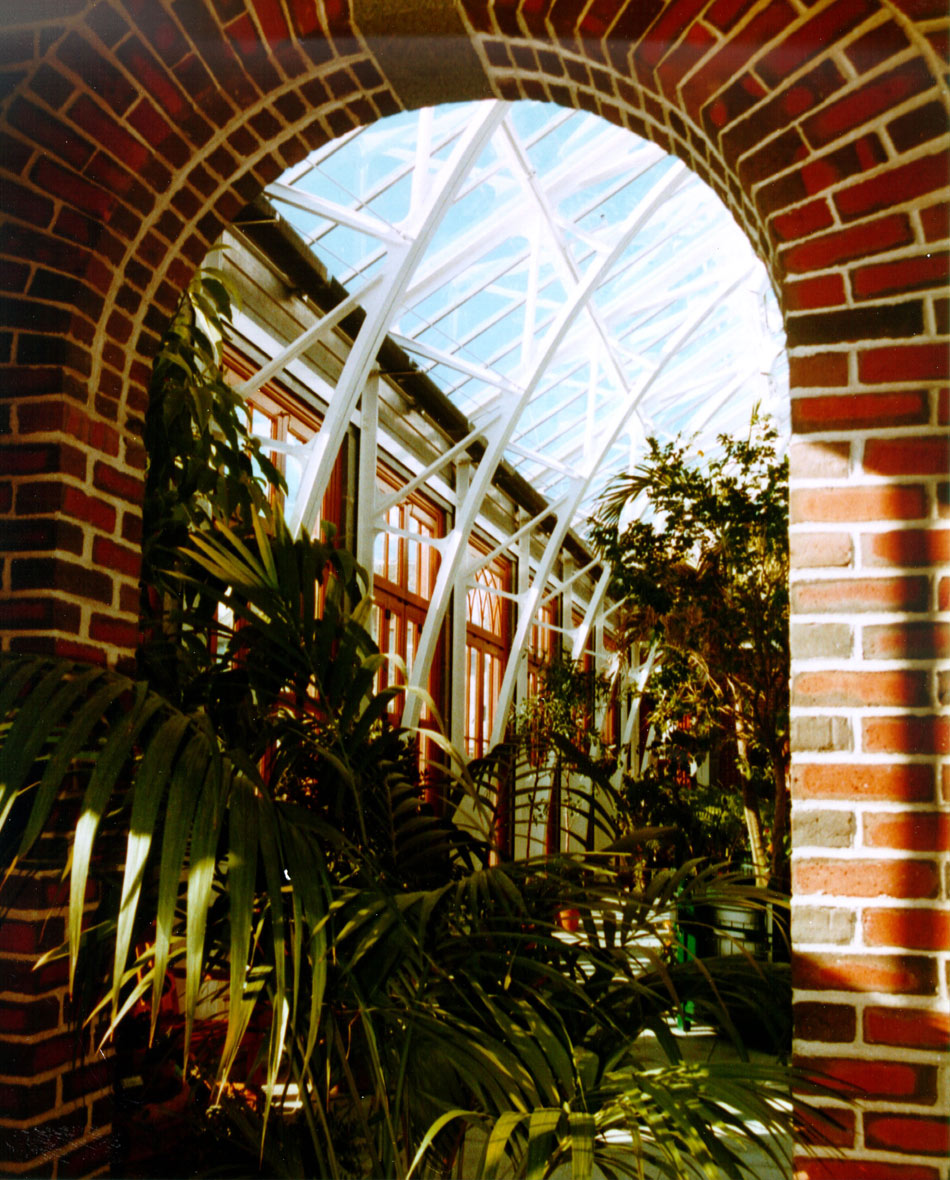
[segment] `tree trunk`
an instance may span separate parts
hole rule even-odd
[[[774,820],[772,836],[771,875],[771,885],[782,892],[789,892],[790,886],[787,858],[785,854],[785,839],[788,827],[789,802],[788,793],[788,744],[787,739],[772,755],[774,790]]]
[[[758,802],[751,780],[742,770],[742,766],[747,764],[747,744],[741,728],[741,721],[737,720],[736,725],[737,757],[742,785],[743,811],[748,833],[755,882],[758,887],[767,887],[769,880],[769,863],[766,851]]]

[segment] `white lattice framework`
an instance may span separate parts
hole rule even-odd
[[[543,105],[488,102],[413,112],[358,130],[316,152],[266,190],[270,199],[349,294],[348,299],[279,352],[244,388],[258,389],[360,307],[366,316],[345,360],[320,432],[298,454],[303,476],[288,515],[292,527],[313,527],[345,432],[359,410],[362,435],[357,556],[370,569],[374,542],[390,506],[451,466],[458,504],[448,534],[433,542],[441,552],[439,574],[409,680],[423,688],[452,595],[463,595],[482,564],[504,550],[523,559],[543,515],[557,521],[516,595],[516,631],[497,709],[494,739],[500,738],[522,672],[525,648],[540,604],[566,587],[551,582],[568,530],[582,533],[594,499],[612,473],[635,463],[647,435],[698,431],[700,447],[711,448],[718,432],[744,429],[754,402],[780,417],[788,388],[780,320],[764,269],[718,199],[683,165],[652,145],[586,114]],[[469,419],[470,434],[387,499],[376,488],[376,355],[387,336],[401,346]],[[549,501],[549,511],[525,522],[474,567],[467,558],[470,533],[503,458]],[[606,570],[567,642],[577,657],[605,608]],[[403,720],[417,722],[420,697],[409,693]],[[465,452],[475,438],[483,444],[477,463]],[[465,641],[457,626],[454,647]]]

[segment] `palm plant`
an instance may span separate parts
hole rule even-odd
[[[94,946],[108,945],[111,960],[102,1002],[113,1027],[144,1001],[154,1030],[168,976],[183,975],[184,1053],[189,1054],[199,996],[215,978],[226,995],[227,1021],[215,1060],[197,1065],[220,1088],[233,1071],[256,1009],[267,1016],[259,1132],[269,1116],[280,1157],[306,1174],[407,1176],[421,1159],[433,1174],[457,1158],[464,1125],[486,1124],[480,1160],[466,1157],[466,1174],[494,1175],[502,1156],[528,1176],[569,1155],[576,1175],[589,1175],[591,1164],[634,1175],[637,1157],[653,1158],[673,1176],[691,1161],[738,1176],[738,1154],[721,1135],[751,1113],[771,1124],[782,1117],[765,1100],[788,1082],[782,1071],[760,1072],[744,1092],[733,1067],[701,1070],[681,1064],[664,1018],[683,998],[716,1009],[760,978],[755,964],[671,962],[668,925],[678,906],[717,894],[751,895],[692,865],[656,877],[645,890],[630,891],[602,856],[543,858],[519,864],[494,864],[489,822],[482,836],[426,809],[405,735],[384,720],[389,694],[372,691],[381,656],[345,599],[359,588],[347,555],[284,530],[278,518],[271,537],[259,526],[243,540],[228,529],[195,540],[187,555],[228,608],[197,704],[188,713],[144,684],[107,670],[29,657],[6,657],[0,672],[2,811],[7,831],[19,832],[14,858],[28,855],[68,777],[81,799],[72,848],[68,949],[71,979]],[[85,928],[82,912],[90,876],[119,878]],[[638,1062],[637,1036],[650,1029],[670,1056],[663,1069]],[[121,870],[95,860],[96,843],[127,831]],[[577,933],[561,930],[557,915],[566,906],[580,913]],[[223,1093],[238,1122],[255,1124],[254,1114]],[[279,1095],[292,1085],[300,1108],[290,1118]],[[622,1151],[607,1133],[620,1127],[629,1138]],[[471,786],[456,776],[456,800]]]
[[[181,996],[183,1060],[212,1091],[212,1104],[246,1135],[270,1174],[343,1176],[544,1175],[568,1158],[574,1177],[640,1175],[645,1160],[666,1176],[752,1174],[741,1153],[757,1126],[784,1126],[789,1073],[780,1067],[691,1066],[682,1061],[666,1017],[686,1000],[728,1026],[737,1001],[770,1010],[767,970],[742,956],[703,963],[677,952],[671,924],[680,908],[717,896],[760,907],[765,895],[690,863],[632,890],[610,856],[587,854],[500,864],[489,803],[448,747],[441,815],[429,808],[420,789],[414,736],[389,722],[393,689],[374,688],[383,657],[366,629],[361,573],[345,551],[287,531],[280,514],[255,488],[255,447],[234,406],[205,415],[204,400],[174,386],[180,380],[214,388],[217,345],[192,350],[182,335],[172,345],[186,361],[158,366],[152,424],[154,447],[167,445],[166,408],[179,423],[179,447],[196,435],[205,460],[167,455],[156,463],[149,499],[154,526],[146,597],[150,621],[138,680],[110,669],[23,655],[0,656],[0,852],[8,865],[39,854],[50,818],[75,810],[68,860],[70,898],[66,945],[71,987],[84,978],[100,997],[84,1015],[106,1014],[110,1035],[144,1012],[149,1038],[157,1035],[169,991]],[[202,315],[205,328],[221,310],[221,287],[213,282]],[[170,486],[190,471],[197,497],[182,503]],[[649,1031],[667,1059],[657,1066],[640,1052]],[[568,933],[558,919],[565,907],[578,912],[578,930]],[[220,1015],[204,1023],[199,1012],[215,992]],[[215,438],[231,439],[222,461]],[[223,479],[227,509],[214,499]]]

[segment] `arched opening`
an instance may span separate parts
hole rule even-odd
[[[515,720],[535,708],[547,665],[584,667],[592,697],[583,753],[594,754],[609,728],[617,778],[658,758],[639,746],[662,740],[638,715],[649,642],[635,659],[618,644],[619,600],[607,590],[613,576],[587,538],[591,517],[611,477],[644,461],[648,435],[665,444],[679,437],[711,458],[723,433],[749,434],[752,413],[776,414],[787,433],[787,370],[778,310],[764,269],[711,191],[657,148],[592,116],[546,104],[480,104],[411,112],[354,132],[312,153],[267,189],[227,235],[218,261],[241,287],[234,345],[242,350],[238,381],[292,486],[283,505],[291,525],[318,533],[328,486],[335,481],[333,530],[375,576],[377,643],[406,665],[410,685],[433,696],[455,750],[481,757],[518,729]],[[535,752],[516,778],[514,841],[517,849],[555,851],[588,839],[584,780],[561,782],[560,761],[542,771]],[[404,723],[432,722],[431,709],[410,693],[403,709]],[[473,595],[481,601],[477,619],[460,605]],[[686,848],[705,847],[704,830],[682,845]],[[303,423],[318,406],[319,432]],[[706,783],[708,754],[696,754]],[[351,507],[341,514],[346,483]]]
[[[807,822],[800,845],[800,1051],[865,1071],[868,1106],[844,1146],[848,1156],[939,1171],[942,1146],[936,1064],[946,1000],[939,887],[941,790],[937,760],[947,741],[938,708],[935,656],[945,638],[946,438],[945,186],[946,94],[938,71],[946,13],[838,3],[812,6],[708,4],[698,12],[637,6],[603,18],[588,8],[537,14],[494,4],[406,15],[408,31],[437,30],[442,58],[466,93],[551,99],[589,108],[638,130],[707,173],[781,277],[793,384],[793,521],[803,549],[793,589],[799,734],[795,789]],[[135,645],[137,512],[143,458],[134,438],[150,350],[187,275],[224,222],[309,146],[396,107],[402,91],[383,71],[381,14],[257,6],[217,16],[111,5],[11,25],[6,52],[7,211],[8,312],[3,344],[16,397],[9,424],[16,441],[0,500],[11,513],[4,590],[9,645],[119,659]],[[915,1039],[881,1018],[899,1001],[915,1012]],[[912,830],[884,830],[877,816],[906,815]],[[432,63],[432,38],[417,59]],[[43,1116],[33,1107],[18,1128]]]

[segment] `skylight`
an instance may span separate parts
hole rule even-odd
[[[497,434],[499,455],[552,500],[568,493],[579,530],[594,495],[614,471],[636,462],[646,436],[698,431],[704,448],[721,432],[743,430],[756,402],[786,425],[787,373],[781,319],[764,267],[719,199],[678,161],[644,140],[583,112],[537,103],[476,103],[403,113],[352,133],[318,150],[268,189],[269,197],[334,277],[367,308],[368,339],[391,335],[473,423]],[[321,480],[316,462],[306,480]],[[359,382],[357,362],[347,380]]]

